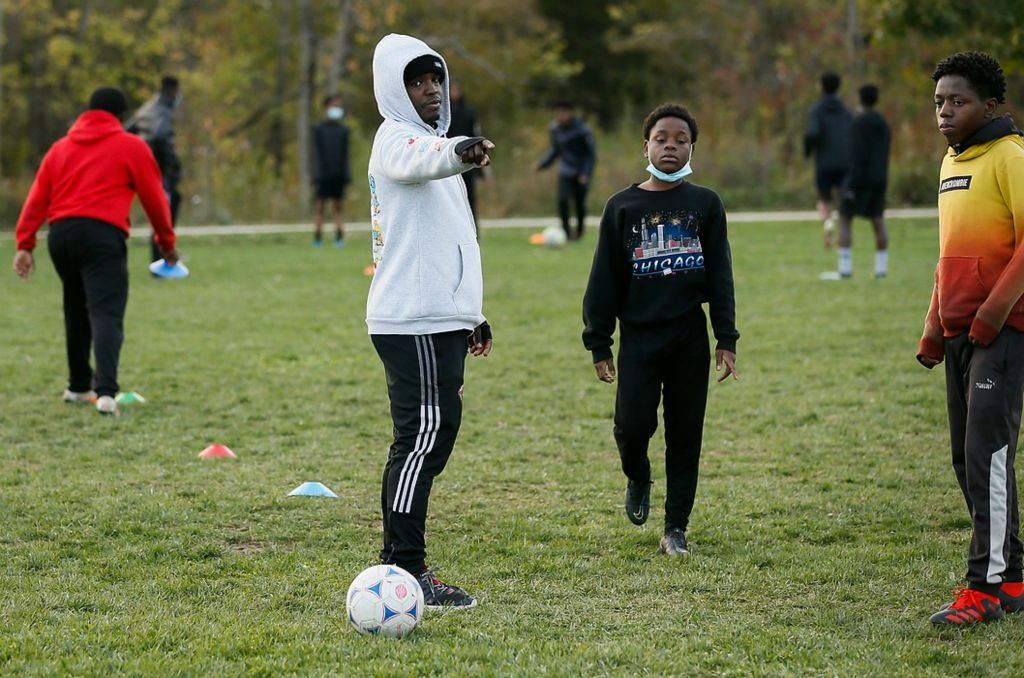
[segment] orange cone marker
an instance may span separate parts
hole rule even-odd
[[[197,455],[202,459],[221,458],[236,458],[235,454],[232,450],[225,446],[220,444],[212,444]]]

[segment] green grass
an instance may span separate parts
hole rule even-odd
[[[363,323],[369,249],[360,233],[342,252],[310,250],[306,236],[182,240],[194,275],[186,281],[154,282],[146,274],[142,243],[131,246],[132,284],[120,383],[150,399],[114,419],[58,401],[65,377],[59,285],[45,253],[31,282],[0,274],[0,674],[407,675],[1022,675],[1024,616],[963,632],[936,632],[926,621],[961,580],[969,531],[966,512],[949,466],[942,375],[919,368],[913,357],[929,297],[936,247],[935,226],[922,221],[892,223],[892,274],[874,281],[867,227],[858,221],[853,281],[819,282],[818,272],[835,267],[814,224],[737,224],[731,230],[737,284],[740,382],[712,385],[690,558],[675,561],[657,554],[661,509],[640,529],[628,523],[620,507],[624,485],[610,433],[615,389],[598,382],[580,342],[580,303],[594,240],[558,251],[529,247],[525,230],[484,232],[486,310],[496,332],[495,352],[467,364],[464,427],[449,467],[435,485],[428,528],[429,560],[482,601],[472,613],[429,616],[406,642],[362,637],[347,627],[343,610],[348,581],[374,561],[379,539],[378,482],[391,431],[382,371]],[[322,480],[341,500],[286,498],[287,491],[306,480]],[[195,455],[212,441],[227,444],[240,458],[203,462]],[[655,454],[654,504],[663,501],[663,464]],[[4,241],[0,261],[10,261],[13,244]]]

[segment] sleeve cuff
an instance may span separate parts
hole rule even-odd
[[[603,347],[592,351],[593,361],[595,364],[602,361],[610,359],[614,356],[610,348],[611,347]]]
[[[944,340],[938,340],[928,337],[922,337],[919,346],[917,357],[926,357],[935,360],[942,361],[944,358]]]
[[[719,340],[716,346],[716,350],[723,350],[728,351],[735,354],[736,352],[737,341],[733,339],[727,339],[723,340]]]
[[[968,336],[981,346],[986,347],[990,345],[995,340],[999,333],[1000,329],[993,327],[978,316],[976,316],[971,326]]]

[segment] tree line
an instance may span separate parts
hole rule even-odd
[[[309,199],[309,130],[320,115],[320,99],[329,92],[342,94],[354,139],[355,168],[379,120],[372,94],[372,49],[381,36],[392,31],[417,35],[444,54],[489,134],[499,142],[487,215],[550,211],[543,180],[527,176],[530,163],[543,150],[551,100],[569,97],[598,128],[601,151],[595,200],[635,178],[640,120],[649,109],[666,100],[682,101],[696,113],[703,132],[695,160],[701,181],[719,188],[731,206],[797,206],[809,200],[810,175],[799,146],[807,109],[818,95],[817,81],[823,70],[834,70],[846,78],[841,94],[852,106],[857,85],[871,80],[882,87],[880,107],[894,129],[893,203],[932,201],[936,163],[943,147],[932,122],[930,74],[936,60],[955,50],[984,49],[1002,60],[1010,80],[1009,103],[1020,102],[1024,36],[1013,0],[974,3],[940,0],[925,4],[907,0],[846,1],[798,0],[520,0],[0,0],[0,198],[7,223],[44,152],[78,114],[95,85],[116,84],[138,105],[152,95],[162,73],[178,75],[184,97],[176,130],[186,171],[187,221],[301,218]],[[353,204],[364,198],[354,185]]]

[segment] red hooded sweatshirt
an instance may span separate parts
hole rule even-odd
[[[136,192],[153,227],[160,247],[165,252],[175,247],[175,235],[172,229],[168,199],[162,187],[160,171],[151,150],[142,139],[125,131],[116,116],[103,110],[90,110],[79,117],[66,136],[54,143],[44,158],[25,202],[16,227],[17,249],[32,251],[36,245],[36,234],[44,221],[51,223],[71,217],[89,218],[109,223],[128,234],[130,229],[129,209]]]

